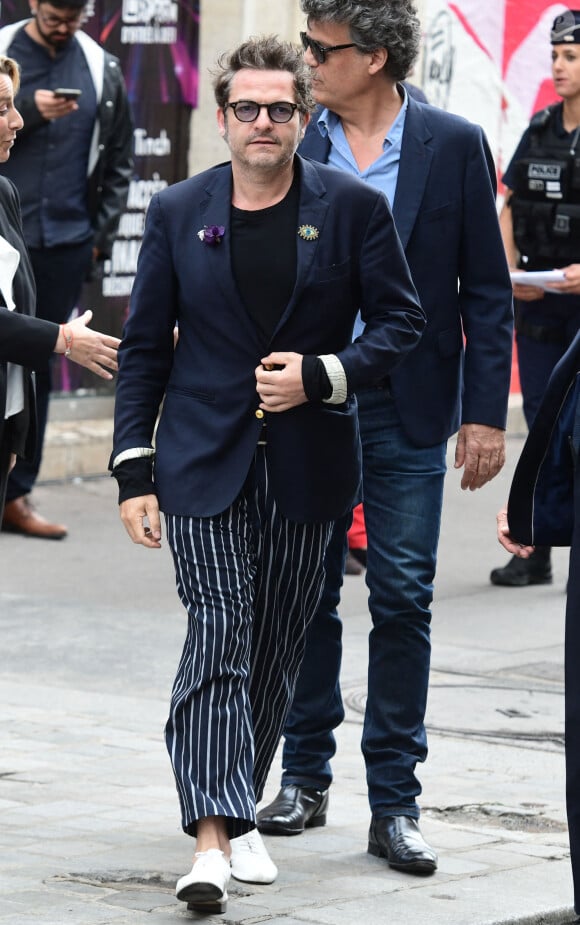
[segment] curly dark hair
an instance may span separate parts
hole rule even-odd
[[[331,22],[346,24],[349,28],[351,38],[359,50],[368,53],[379,48],[385,48],[388,53],[388,59],[385,65],[385,71],[395,81],[404,80],[410,72],[418,56],[420,46],[421,30],[416,8],[412,0],[369,0],[365,3],[354,0],[301,0],[301,10],[308,16],[308,21]]]
[[[243,69],[283,71],[287,71],[293,75],[296,101],[300,113],[311,113],[316,107],[311,90],[311,77],[310,70],[304,61],[301,49],[289,42],[280,40],[277,36],[259,36],[250,38],[232,51],[224,53],[218,60],[213,83],[215,98],[219,107],[223,109],[228,102],[233,78],[237,72]]]

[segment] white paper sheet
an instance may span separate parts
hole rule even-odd
[[[520,283],[526,285],[530,285],[537,286],[543,289],[547,289],[549,284],[556,282],[560,282],[565,280],[565,276],[563,270],[557,269],[544,271],[511,271],[510,276],[513,283]]]

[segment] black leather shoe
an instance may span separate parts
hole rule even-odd
[[[551,547],[537,547],[528,559],[522,559],[514,555],[505,567],[493,569],[489,576],[492,584],[501,586],[514,587],[552,583],[551,554]]]
[[[328,790],[323,791],[313,788],[294,785],[287,785],[282,787],[273,802],[257,813],[257,827],[260,832],[271,835],[283,835],[288,836],[300,834],[306,829],[326,825],[326,814],[328,806]]]
[[[423,875],[432,874],[437,868],[437,856],[435,852],[423,839],[416,819],[406,816],[390,816],[377,819],[373,816],[369,830],[368,845],[368,853],[378,857],[386,858],[391,868],[414,874]]]
[[[344,571],[346,575],[362,575],[364,571],[364,567],[356,557],[351,553],[353,552],[349,550],[346,557]]]

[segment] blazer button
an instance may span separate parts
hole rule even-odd
[[[255,417],[260,420],[264,418],[264,411],[261,409],[257,409],[255,412]]]

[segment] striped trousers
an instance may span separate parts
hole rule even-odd
[[[166,515],[167,536],[174,560],[178,593],[188,615],[187,635],[174,684],[165,735],[177,785],[184,831],[195,836],[197,819],[215,815],[226,817],[230,839],[243,834],[255,826],[255,808],[260,799],[290,705],[303,653],[305,633],[320,600],[324,578],[324,555],[333,524],[296,524],[281,516],[269,490],[264,448],[258,446],[255,460],[242,492],[229,509],[214,517],[200,518]]]

